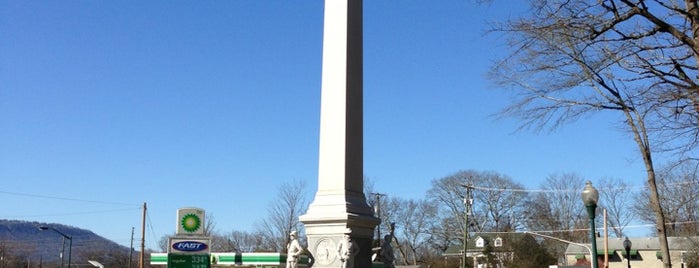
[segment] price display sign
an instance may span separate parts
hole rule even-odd
[[[209,254],[168,254],[168,263],[167,268],[210,268],[210,259]]]

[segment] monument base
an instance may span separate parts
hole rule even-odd
[[[338,245],[348,229],[350,237],[360,249],[354,259],[354,267],[371,267],[372,247],[374,228],[380,223],[379,219],[373,216],[373,212],[366,202],[364,195],[355,193],[337,194],[318,192],[306,215],[301,215],[300,220],[304,224],[307,237],[309,251],[313,261],[313,267],[343,267],[338,254]]]

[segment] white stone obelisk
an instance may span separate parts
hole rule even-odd
[[[362,0],[325,0],[323,43],[319,156],[318,191],[306,214],[299,218],[304,223],[308,240],[308,246],[314,261],[313,267],[343,267],[337,252],[337,246],[345,233],[349,232],[350,237],[359,249],[354,259],[354,267],[371,267],[371,248],[374,228],[379,222],[368,205],[363,190],[363,79]]]

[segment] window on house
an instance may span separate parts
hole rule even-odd
[[[497,247],[502,247],[503,242],[501,237],[497,237],[494,241],[494,246]]]

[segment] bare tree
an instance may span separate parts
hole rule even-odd
[[[472,178],[473,197],[474,197],[473,211],[478,214],[481,221],[478,225],[482,231],[500,232],[507,231],[515,231],[524,224],[524,217],[521,217],[526,208],[524,207],[528,200],[528,193],[524,191],[524,187],[507,176],[493,172],[482,172]]]
[[[464,225],[469,228],[469,232],[500,231],[516,230],[525,224],[525,212],[528,196],[521,185],[513,181],[507,176],[493,172],[482,172],[471,170],[457,172],[452,175],[432,181],[432,186],[427,194],[428,200],[438,205],[438,217],[432,231],[433,236],[431,242],[434,247],[445,249],[451,244],[464,244]],[[474,201],[471,213],[468,217],[468,226],[465,222],[466,208],[465,204],[466,192],[466,184],[471,188]]]
[[[229,250],[227,244],[226,237],[215,231],[216,227],[215,216],[211,213],[207,213],[205,217],[203,228],[204,235],[211,238],[210,247],[211,251],[224,252]]]
[[[699,230],[699,178],[697,172],[696,166],[686,163],[676,166],[670,166],[662,170],[659,176],[659,187],[661,203],[666,214],[666,224],[669,236],[695,236]],[[636,197],[634,210],[640,216],[642,221],[652,222],[653,218],[644,213],[649,208],[648,195],[647,191],[641,191]]]
[[[386,194],[378,192],[374,187],[375,183],[374,179],[364,176],[364,194],[367,200],[368,205],[373,208],[374,212],[374,216],[380,219],[379,224],[375,227],[376,229],[374,230],[376,234],[387,234],[390,228],[391,220],[383,216],[386,213],[390,213],[386,206],[386,202],[388,202]],[[375,237],[374,241],[372,244],[373,247],[378,247],[379,242],[383,239],[380,237]]]
[[[504,111],[504,115],[522,118],[523,126],[532,126],[540,129],[546,126],[553,128],[598,111],[616,112],[638,147],[639,154],[645,165],[646,181],[650,191],[650,206],[654,213],[655,232],[658,236],[664,267],[671,268],[664,214],[659,195],[653,158],[654,153],[662,150],[675,152],[680,157],[690,158],[698,142],[699,94],[699,7],[696,1],[594,0],[530,0],[532,11],[527,17],[509,21],[497,29],[506,32],[512,48],[512,54],[494,66],[492,76],[500,85],[512,87],[518,91],[517,100]]]
[[[162,253],[163,252],[168,252],[169,246],[169,241],[170,235],[162,235],[158,242],[158,246]]]
[[[211,239],[210,248],[211,251],[216,252],[226,252],[233,251],[233,250],[230,246],[229,240],[228,237],[219,233],[216,232],[209,235]]]
[[[634,219],[634,214],[633,207],[630,202],[633,200],[633,192],[624,181],[617,179],[603,178],[597,183],[598,189],[605,189],[599,192],[602,206],[599,207],[607,210],[608,215],[607,220],[615,237],[620,238],[624,237],[624,228]]]
[[[203,228],[204,236],[210,236],[214,234],[216,226],[215,218],[213,214],[214,213],[206,213]]]
[[[463,185],[467,185],[472,177],[477,176],[478,172],[471,170],[466,171],[461,171],[449,176],[439,179],[433,180],[431,188],[427,191],[427,199],[438,205],[438,216],[443,223],[449,223],[434,228],[442,229],[435,232],[443,234],[441,245],[460,244],[464,244],[464,238],[465,228],[471,228],[465,224],[465,211],[464,199],[466,198],[466,191]]]
[[[397,230],[396,235],[402,242],[399,247],[401,247],[400,251],[404,254],[403,259],[407,264],[416,265],[424,259],[420,254],[425,248],[429,247],[428,241],[430,237],[430,233],[437,211],[435,204],[422,200],[404,200],[397,203],[396,220]]]
[[[263,234],[271,247],[270,250],[277,252],[283,252],[289,241],[289,234],[293,229],[299,233],[299,237],[303,237],[304,230],[302,225],[299,220],[299,216],[307,209],[308,205],[305,181],[296,180],[294,181],[285,183],[278,188],[278,199],[273,200],[268,209],[269,215],[258,225],[260,229],[259,232]]]
[[[542,190],[535,194],[532,201],[528,203],[527,220],[527,227],[530,231],[555,233],[555,236],[564,239],[574,241],[580,241],[588,238],[587,233],[574,230],[585,230],[587,216],[582,202],[580,198],[580,189],[570,187],[584,185],[582,178],[575,174],[569,173],[563,174],[553,174],[548,176],[541,187]],[[565,245],[558,243],[552,243],[552,241],[544,241],[555,254],[560,257],[565,250]]]
[[[260,233],[253,233],[242,231],[233,230],[225,236],[226,246],[226,251],[235,252],[247,252],[270,251],[263,247],[264,243],[264,235]]]
[[[400,214],[399,210],[400,210],[403,205],[404,201],[402,198],[394,197],[387,197],[381,201],[381,219],[382,223],[388,223],[388,232],[383,235],[390,233],[396,226],[396,222]],[[395,263],[406,263],[406,257],[409,254],[405,252],[405,248],[399,246],[401,243],[402,237],[396,237],[400,235],[395,233],[392,241],[396,246],[393,248],[398,252],[395,252]]]

